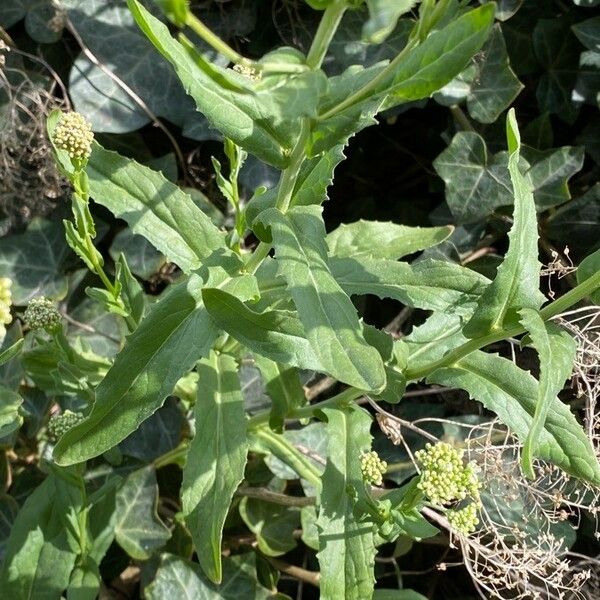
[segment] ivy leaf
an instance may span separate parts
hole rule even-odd
[[[156,248],[186,272],[199,268],[207,257],[217,250],[225,252],[225,236],[196,205],[189,196],[168,180],[161,173],[139,164],[114,152],[106,150],[95,142],[86,171],[89,180],[90,194],[94,200],[109,209],[115,216],[125,219],[129,224],[133,232],[143,236]]]
[[[195,275],[188,280],[170,288],[165,297],[153,306],[146,317],[128,340],[124,348],[117,356],[114,363],[96,390],[96,399],[90,414],[85,421],[68,431],[61,439],[54,450],[55,461],[59,464],[73,464],[98,455],[119,443],[157,410],[172,391],[179,378],[192,368],[197,360],[208,353],[218,333],[216,328],[201,301],[202,280]]]
[[[311,347],[325,371],[341,381],[360,389],[375,391],[383,389],[385,382],[385,374],[382,361],[376,350],[368,345],[363,338],[355,307],[337,283],[328,268],[324,226],[320,206],[293,207],[285,216],[276,209],[270,209],[261,214],[261,221],[271,228],[275,248],[278,272],[286,281]]]
[[[241,517],[250,530],[256,535],[259,550],[265,555],[275,557],[285,554],[297,546],[293,534],[300,524],[300,510],[296,508],[286,507],[265,501],[248,498],[243,498],[239,507]]]
[[[579,285],[586,280],[600,272],[600,250],[597,250],[585,258],[578,267],[577,272],[577,281]],[[597,289],[589,295],[592,301],[600,305],[600,289]]]
[[[27,498],[15,520],[7,543],[3,566],[0,576],[0,588],[5,596],[12,598],[38,598],[59,597],[68,586],[69,578],[77,556],[73,549],[77,547],[71,533],[65,525],[68,518],[80,510],[82,501],[80,488],[68,480],[51,473]]]
[[[131,229],[127,228],[119,232],[114,238],[110,248],[109,252],[114,261],[118,260],[120,254],[124,254],[131,272],[142,279],[148,280],[158,273],[161,268],[167,263],[166,257],[160,252],[144,237],[134,234]]]
[[[154,467],[150,465],[130,474],[116,496],[116,506],[115,537],[120,546],[134,559],[143,560],[150,558],[154,551],[162,547],[171,536],[169,529],[164,525],[157,515],[158,489]]]
[[[589,50],[600,52],[600,17],[597,16],[578,23],[572,26],[573,31],[581,43]]]
[[[30,223],[25,233],[0,237],[0,277],[9,277],[12,281],[12,303],[18,306],[26,305],[32,298],[42,295],[52,298],[61,299],[67,294],[67,279],[63,272],[66,260],[71,252],[64,240],[64,231],[60,223],[35,217]]]
[[[224,524],[235,491],[243,478],[247,457],[246,419],[235,359],[229,355],[212,353],[209,357],[199,362],[197,366],[200,384],[195,407],[196,432],[190,445],[183,474],[182,495],[183,512],[195,546],[201,567],[208,578],[216,583],[220,583],[223,577],[221,558],[221,544]]]
[[[600,183],[597,183],[582,196],[558,208],[550,217],[546,223],[544,229],[547,236],[555,243],[567,245],[581,255],[589,254],[599,247],[600,242],[594,228],[600,220]]]
[[[509,153],[509,170],[514,192],[514,204],[513,225],[509,234],[509,247],[502,263],[498,268],[496,278],[487,288],[481,297],[476,311],[463,330],[466,336],[472,338],[484,335],[491,331],[500,329],[506,325],[518,322],[518,311],[523,308],[539,309],[545,298],[539,290],[540,264],[538,259],[536,211],[530,182],[523,176],[519,168],[520,140],[514,109],[510,110],[507,119],[507,134]]]
[[[61,0],[61,4],[83,42],[101,64],[128,86],[145,104],[152,113],[184,128],[188,135],[202,118],[195,110],[194,104],[185,94],[167,62],[163,60],[137,28],[124,0],[107,3],[100,0]],[[122,133],[136,130],[150,122],[151,118],[138,101],[117,83],[113,77],[82,53],[77,57],[69,74],[69,91],[75,106],[92,124],[95,132]]]
[[[500,115],[513,101],[524,87],[511,69],[502,32],[499,25],[495,25],[488,40],[480,52],[473,59],[472,64],[456,78],[441,89],[435,96],[436,100],[445,105],[452,105],[466,99],[469,114],[475,119],[483,123],[493,123]]]
[[[364,24],[362,30],[362,40],[371,43],[378,44],[384,41],[393,31],[398,21],[399,17],[411,10],[417,2],[417,0],[365,0],[369,11],[369,18]]]
[[[410,227],[389,222],[384,222],[360,220],[350,224],[343,224],[328,234],[326,240],[330,255],[337,257],[397,259],[435,245],[444,241],[450,236],[453,230],[453,226],[431,227]]]
[[[537,311],[525,308],[520,311],[522,324],[529,333],[532,343],[538,354],[540,362],[540,368],[538,396],[531,429],[525,441],[521,457],[522,469],[529,478],[535,479],[535,473],[533,469],[533,462],[539,437],[544,427],[547,415],[556,396],[563,388],[566,380],[570,377],[577,348],[575,340],[564,330],[552,323],[545,323]]]
[[[555,114],[568,123],[572,123],[577,118],[578,108],[572,101],[572,91],[576,84],[579,62],[579,50],[575,37],[571,31],[568,19],[539,19],[533,31],[533,42],[535,54],[545,70],[539,82],[536,94],[540,112],[547,112]]]
[[[318,521],[320,551],[317,555],[320,567],[320,592],[322,600],[335,600],[342,598],[349,600],[359,600],[372,597],[374,585],[373,570],[375,552],[373,528],[371,523],[358,521],[354,513],[354,500],[351,495],[364,487],[360,464],[361,454],[370,448],[371,437],[369,432],[372,420],[369,414],[358,406],[349,406],[342,409],[323,409],[328,421],[329,443],[327,465],[323,474]]]
[[[193,563],[175,555],[163,554],[155,577],[151,584],[145,588],[145,597],[149,600],[164,600],[170,596],[179,600],[239,600],[243,598],[256,598],[259,587],[255,578],[248,573],[250,569],[255,570],[246,554],[232,559],[224,558],[223,563],[223,584],[219,587],[206,579],[197,563]]]
[[[497,355],[476,351],[451,366],[438,369],[427,378],[428,382],[466,390],[472,398],[481,402],[486,408],[495,412],[500,420],[510,428],[523,444],[531,429],[539,395],[538,383],[531,374],[521,369],[511,361]],[[596,485],[600,484],[600,468],[592,447],[584,431],[568,407],[555,397],[548,409],[544,430],[540,434],[537,449],[537,456],[554,464],[573,476],[584,479]]]

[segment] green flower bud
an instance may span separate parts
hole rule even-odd
[[[416,452],[415,456],[421,467],[421,473],[418,487],[433,504],[441,506],[470,497],[478,501],[480,485],[477,475],[477,468],[475,463],[463,464],[464,450],[455,448],[449,444],[442,442],[433,445],[428,443],[425,449]]]
[[[449,510],[446,515],[449,522],[452,527],[463,534],[467,535],[475,531],[479,521],[477,514],[477,503],[471,503],[464,508],[457,510]]]
[[[93,140],[93,133],[90,125],[82,115],[76,112],[62,113],[53,132],[53,141],[56,147],[66,151],[73,160],[87,160],[91,152],[91,144]]]
[[[61,326],[61,317],[54,303],[45,297],[41,297],[31,300],[23,316],[25,323],[33,330],[38,330],[43,329],[50,333],[56,331]]]
[[[56,443],[66,432],[84,420],[85,418],[83,414],[79,412],[73,412],[69,410],[65,410],[63,413],[51,416],[47,426],[47,432],[48,438],[52,443]]]
[[[12,316],[10,310],[12,302],[11,288],[12,284],[12,280],[3,276],[0,280],[0,337],[3,337],[6,331],[4,326],[12,322]]]
[[[387,462],[380,459],[376,451],[370,451],[369,452],[363,453],[361,457],[361,469],[364,481],[367,483],[379,486],[383,484],[383,476],[387,469]]]

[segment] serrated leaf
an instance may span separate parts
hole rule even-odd
[[[520,311],[522,324],[529,333],[533,345],[538,354],[540,362],[540,369],[538,395],[531,428],[524,443],[521,458],[521,463],[524,471],[529,478],[535,478],[535,473],[533,469],[533,459],[536,453],[537,442],[545,423],[548,412],[557,395],[563,388],[566,380],[570,377],[573,367],[577,345],[574,339],[564,330],[552,323],[545,323],[537,311],[525,308]]]
[[[438,369],[427,378],[427,382],[465,389],[472,397],[497,414],[500,421],[507,425],[523,444],[531,428],[538,397],[538,383],[532,375],[522,370],[511,361],[497,355],[476,351],[451,366]],[[548,411],[544,430],[540,435],[536,452],[539,457],[554,464],[575,477],[579,477],[597,485],[600,481],[600,468],[589,440],[569,408],[555,397]]]
[[[171,536],[169,529],[164,525],[157,515],[158,489],[154,467],[150,465],[131,473],[117,493],[116,498],[116,504],[115,539],[124,550],[134,559],[143,560],[150,558],[154,551],[162,547]]]
[[[197,65],[193,58],[180,43],[172,38],[166,26],[156,19],[137,0],[128,0],[128,4],[140,28],[161,54],[171,62],[186,91],[195,101],[199,110],[206,116],[210,123],[226,137],[266,162],[279,168],[284,168],[288,161],[287,157],[298,132],[276,130],[268,123],[270,116],[268,108],[251,93],[240,93],[223,87]],[[234,76],[214,64],[214,69],[228,79]]]
[[[54,460],[60,464],[73,464],[98,455],[116,445],[131,433],[161,406],[166,396],[172,392],[177,380],[193,367],[197,360],[208,353],[218,332],[201,300],[202,279],[195,275],[188,280],[172,287],[162,299],[151,308],[147,316],[128,339],[124,348],[117,356],[113,365],[96,390],[96,399],[90,414],[85,421],[67,432],[54,449]]]
[[[328,234],[326,240],[329,250],[329,255],[337,257],[396,259],[397,259],[443,242],[450,236],[453,230],[453,226],[431,227],[411,227],[388,222],[370,221],[360,220],[350,224],[343,224]]]
[[[448,313],[471,314],[475,305],[489,282],[485,277],[469,269],[447,261],[425,260],[411,265],[401,262],[377,259],[331,258],[330,263],[331,272],[344,291],[350,295],[372,294],[380,298],[391,298],[399,301],[406,305],[427,310],[439,310]]]
[[[300,524],[300,509],[282,506],[265,501],[248,498],[244,498],[239,507],[241,517],[248,527],[257,537],[258,548],[265,555],[274,557],[282,555],[297,547],[293,534]]]
[[[26,305],[32,298],[42,295],[52,298],[61,299],[67,294],[67,279],[63,272],[65,262],[71,251],[64,241],[64,233],[61,223],[49,221],[36,217],[30,223],[26,232],[0,238],[0,277],[9,277],[13,282],[11,290],[13,304],[20,306]]]
[[[218,230],[211,221],[196,205],[191,198],[161,174],[94,143],[86,170],[89,180],[90,194],[93,199],[107,208],[116,216],[126,220],[134,232],[146,238],[171,261],[176,263],[185,273],[199,268],[207,257],[217,250],[225,252],[224,233]]]
[[[362,39],[367,42],[378,44],[384,41],[392,32],[396,26],[399,17],[408,12],[415,6],[418,0],[365,0],[369,11],[369,18],[364,24],[362,30]]]
[[[328,268],[324,226],[320,206],[293,207],[285,216],[276,209],[270,209],[261,214],[261,221],[271,228],[275,248],[278,271],[285,279],[312,349],[325,371],[341,381],[360,389],[376,391],[385,386],[385,374],[382,361],[377,352],[364,341],[355,307],[337,283]]]
[[[530,182],[523,176],[519,168],[520,138],[514,110],[510,110],[507,119],[507,135],[509,154],[509,170],[514,192],[514,202],[513,225],[509,233],[509,247],[502,263],[498,268],[496,278],[487,288],[481,297],[476,311],[463,330],[467,337],[478,337],[494,330],[499,330],[507,324],[515,324],[518,320],[518,311],[523,308],[539,309],[545,298],[539,290],[540,266],[537,244],[538,237],[535,206]]]
[[[201,567],[208,578],[216,583],[220,583],[223,576],[221,561],[221,544],[224,524],[235,491],[243,478],[247,457],[246,419],[235,359],[225,354],[213,354],[198,363],[199,384],[195,410],[196,433],[190,445],[183,474],[182,497],[183,512],[195,546]]]
[[[324,409],[328,422],[329,445],[327,465],[323,474],[318,521],[320,551],[317,555],[320,567],[320,596],[322,600],[337,600],[342,597],[348,600],[361,600],[372,597],[374,584],[373,568],[375,552],[373,526],[368,522],[359,522],[354,513],[354,501],[351,494],[364,486],[360,465],[361,454],[370,449],[371,437],[369,432],[372,421],[370,415],[359,406],[349,406],[342,409]]]

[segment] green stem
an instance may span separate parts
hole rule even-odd
[[[408,381],[413,381],[423,379],[437,369],[452,365],[472,352],[493,343],[522,334],[526,329],[520,325],[509,328],[492,332],[482,337],[468,341],[441,358],[419,369],[408,369],[405,374]],[[542,309],[539,315],[546,321],[558,315],[588,296],[600,286],[600,271]]]
[[[363,395],[363,391],[350,387],[342,392],[325,400],[296,409],[289,414],[286,418],[293,420],[298,420],[311,417],[318,411],[324,408],[340,405],[348,404]],[[248,420],[248,429],[252,429],[260,427],[267,423],[269,419],[270,410],[266,410],[258,413]]]
[[[180,445],[158,457],[152,462],[153,466],[157,469],[172,464],[182,465],[188,453],[189,445],[187,441],[183,441]]]
[[[327,7],[322,17],[307,57],[307,65],[313,69],[317,69],[321,66],[333,37],[347,8],[345,0],[337,1]]]
[[[320,473],[310,460],[296,449],[287,439],[265,427],[257,429],[252,432],[273,454],[296,472],[301,478],[306,480],[312,484],[315,488],[320,489],[321,484]]]
[[[343,101],[319,116],[319,121],[325,121],[369,96],[394,72],[409,51],[410,52],[418,43],[417,38],[412,38],[398,55],[376,76],[360,89],[349,96]]]

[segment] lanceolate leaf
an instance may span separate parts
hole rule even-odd
[[[451,366],[438,369],[428,377],[428,382],[465,389],[475,399],[497,414],[499,418],[524,443],[531,429],[539,395],[538,383],[532,375],[516,366],[513,362],[497,355],[476,351]],[[568,407],[555,397],[549,406],[544,428],[539,437],[536,455],[540,458],[555,464],[568,473],[596,484],[600,484],[600,468],[591,444],[582,428]]]
[[[160,173],[111,151],[107,151],[95,142],[86,171],[89,179],[90,195],[98,203],[109,209],[112,213],[128,222],[134,233],[140,234],[185,272],[199,268],[204,260],[218,249],[225,250],[224,235],[196,205],[189,196],[168,180]]]
[[[128,339],[124,348],[117,356],[113,365],[96,390],[96,399],[92,411],[86,421],[67,432],[56,446],[54,452],[55,461],[63,465],[76,463],[101,454],[124,439],[161,406],[166,396],[171,393],[178,379],[191,369],[197,360],[208,353],[218,332],[203,304],[201,294],[202,280],[194,274],[189,280],[172,287],[163,299],[154,305],[147,316]]]
[[[360,465],[361,454],[370,448],[371,437],[369,432],[371,423],[370,415],[360,407],[350,406],[342,409],[324,409],[328,422],[329,443],[327,464],[322,479],[321,501],[317,525],[319,532],[320,600],[361,600],[371,597],[374,585],[373,570],[375,552],[373,528],[371,523],[357,520],[354,513],[354,499],[352,495],[364,486]]]
[[[409,227],[388,222],[368,221],[361,220],[350,224],[343,224],[328,234],[326,239],[330,254],[336,257],[398,259],[442,242],[450,236],[453,230],[452,226],[432,227]]]
[[[538,259],[536,210],[530,183],[520,172],[519,164],[520,138],[514,110],[512,108],[507,117],[507,135],[509,151],[509,168],[514,194],[514,204],[513,225],[509,234],[509,248],[494,280],[482,295],[475,313],[464,329],[465,336],[473,338],[486,334],[490,331],[500,329],[506,324],[515,324],[518,320],[518,311],[522,308],[538,309],[545,299],[539,290],[540,264]]]
[[[439,310],[449,313],[470,315],[489,281],[483,276],[471,270],[450,262],[431,260],[425,260],[412,265],[402,262],[363,258],[357,259],[349,258],[330,258],[331,272],[344,291],[350,295],[358,295],[371,294],[381,298],[390,298],[398,300],[406,305],[428,310]]]
[[[215,323],[252,351],[274,361],[304,369],[321,371],[324,369],[307,339],[301,323],[294,312],[276,310],[259,313],[253,311],[236,297],[221,290],[207,287],[202,293],[205,305]]]
[[[274,208],[264,212],[260,220],[271,228],[279,274],[284,277],[311,346],[326,372],[343,382],[361,389],[374,391],[381,390],[385,384],[385,374],[382,361],[377,351],[366,343],[362,335],[356,309],[330,273],[327,263],[327,252],[324,240],[325,230],[320,206],[294,207],[285,215]]]
[[[140,28],[164,57],[171,62],[187,92],[195,100],[199,110],[207,117],[212,126],[220,130],[224,136],[268,163],[280,168],[286,167],[288,153],[291,148],[293,140],[276,133],[268,121],[270,116],[253,93],[240,93],[223,87],[204,70],[200,68],[182,45],[171,37],[167,27],[154,17],[136,0],[128,0],[129,6]],[[213,65],[214,70],[220,71],[219,67]]]
[[[158,489],[154,467],[150,465],[130,474],[116,496],[116,508],[115,537],[120,546],[134,559],[144,560],[150,558],[153,552],[164,545],[171,535],[169,529],[161,522],[156,513],[158,500]]]
[[[538,312],[530,309],[522,309],[521,314],[521,322],[529,333],[533,345],[538,353],[540,361],[540,370],[537,403],[531,428],[524,445],[521,459],[524,472],[531,478],[535,478],[532,461],[536,453],[537,442],[545,423],[548,412],[557,395],[562,389],[566,380],[570,377],[573,366],[577,345],[574,339],[564,330],[552,323],[544,323]]]
[[[224,524],[234,492],[243,478],[247,456],[246,419],[236,362],[231,356],[224,354],[213,354],[198,363],[199,386],[195,410],[196,433],[189,449],[184,470],[182,494],[183,511],[196,548],[200,564],[209,579],[217,583],[222,580],[221,543]]]

